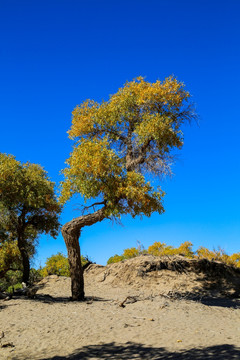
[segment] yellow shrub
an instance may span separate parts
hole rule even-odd
[[[204,258],[209,260],[216,259],[216,254],[212,251],[211,251],[208,249],[204,247],[199,247],[197,251],[197,254],[199,258]]]
[[[150,246],[149,246],[147,251],[140,248],[142,247],[136,248],[131,248],[125,249],[122,255],[117,255],[110,257],[107,264],[119,262],[125,259],[129,259],[146,253],[150,254],[154,256],[161,256],[168,255],[166,256],[177,255],[183,255],[190,258],[193,258],[197,256],[202,259],[215,260],[220,261],[229,265],[234,265],[232,266],[240,267],[240,252],[231,255],[227,255],[224,250],[220,248],[212,251],[204,247],[199,247],[197,251],[193,252],[192,248],[193,244],[187,240],[186,242],[182,243],[179,247],[175,248],[171,246],[167,246],[166,243],[156,242]]]
[[[125,249],[123,253],[123,257],[126,259],[129,259],[135,257],[139,255],[139,249],[133,247],[131,248]]]
[[[116,255],[113,256],[108,259],[107,264],[116,263],[121,261],[125,259],[124,258],[123,256],[120,256],[116,254]]]
[[[149,246],[148,251],[148,253],[155,256],[159,256],[163,254],[164,248],[165,250],[166,245],[165,243],[157,242],[156,241],[153,245]]]
[[[69,277],[70,275],[70,271],[69,267],[68,258],[64,255],[61,253],[57,253],[59,254],[53,255],[47,259],[46,264],[46,266],[40,270],[40,274],[43,278],[49,275],[54,275],[65,276]],[[88,259],[82,256],[81,257],[81,262],[83,266],[88,260]]]
[[[230,256],[229,257],[231,262],[233,262],[233,263],[236,267],[240,267],[240,251],[239,253],[235,253]]]
[[[192,247],[194,245],[190,242],[187,241],[183,243],[179,246],[180,247],[175,250],[177,250],[177,254],[179,254],[183,255],[187,257],[192,257],[194,256],[194,252],[193,254]]]

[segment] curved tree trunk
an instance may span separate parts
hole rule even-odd
[[[62,227],[62,234],[67,248],[68,254],[68,258],[70,269],[71,282],[72,300],[84,301],[84,282],[83,271],[81,263],[81,257],[80,250],[79,239],[81,232],[82,227],[92,225],[97,222],[102,221],[105,217],[104,211],[105,207],[93,213],[78,217],[67,223]]]

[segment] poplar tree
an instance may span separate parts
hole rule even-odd
[[[29,280],[30,266],[30,257],[34,254],[36,241],[38,235],[44,233],[56,237],[60,229],[59,217],[61,210],[61,206],[58,202],[54,190],[54,183],[49,180],[46,171],[40,166],[36,164],[26,163],[22,163],[16,160],[14,156],[0,153],[0,244],[9,241],[12,243],[16,240],[21,257],[23,272],[23,276],[22,281],[28,284]]]
[[[150,83],[140,77],[132,81],[128,82],[106,101],[101,103],[91,100],[87,100],[75,108],[72,114],[72,124],[69,134],[70,139],[74,140],[73,150],[67,162],[67,166],[63,171],[65,179],[62,183],[61,203],[64,203],[76,194],[80,194],[89,205],[82,208],[87,212],[65,224],[61,230],[67,247],[71,278],[73,300],[84,300],[84,281],[80,258],[80,252],[79,239],[82,228],[110,218],[119,218],[123,215],[140,216],[149,216],[154,212],[162,214],[164,210],[162,201],[164,193],[160,187],[153,186],[150,181],[171,173],[171,167],[174,157],[173,150],[182,148],[183,142],[183,134],[181,129],[183,124],[196,117],[189,92],[185,90],[185,86],[174,77],[170,77],[161,82]]]

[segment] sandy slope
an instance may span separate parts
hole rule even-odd
[[[0,301],[0,336],[3,331],[5,336],[0,340],[2,345],[9,345],[0,349],[0,359],[30,360],[41,359],[144,359],[240,359],[240,302],[238,298],[233,299],[216,296],[216,286],[210,291],[206,292],[206,287],[210,280],[201,273],[197,274],[193,271],[181,273],[167,269],[158,270],[153,266],[155,259],[142,257],[123,263],[105,267],[93,265],[86,271],[85,282],[87,301],[82,303],[68,301],[70,290],[70,278],[51,276],[44,279],[35,299],[17,298],[7,301]],[[235,276],[234,286],[238,285],[239,277]],[[205,291],[205,295],[202,299],[199,295]],[[126,307],[119,306],[123,302]],[[193,299],[189,300],[190,293]]]

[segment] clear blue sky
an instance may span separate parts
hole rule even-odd
[[[146,248],[156,240],[177,246],[184,241],[192,241],[195,249],[199,246],[216,247],[220,245],[229,253],[240,251],[240,216],[239,212],[240,194],[239,185],[240,127],[239,104],[240,72],[240,0],[123,0],[119,1],[101,0],[27,0],[0,0],[0,130],[0,151],[15,155],[18,160],[41,164],[48,172],[51,179],[57,183],[62,179],[59,173],[73,146],[66,133],[71,124],[71,113],[74,107],[86,99],[105,100],[127,81],[141,75],[149,81],[161,80],[172,74],[185,83],[187,88],[192,94],[200,117],[199,126],[193,124],[185,128],[185,144],[174,167],[175,176],[162,182],[162,188],[166,191],[164,215],[153,214],[152,218],[137,219],[123,218],[123,227],[105,221],[83,230],[80,242],[83,254],[103,265],[110,256],[136,245],[138,239]],[[57,240],[43,236],[40,240],[35,263],[43,265],[46,258],[59,251],[67,252],[61,235]],[[62,216],[62,224],[79,215],[73,201],[66,206]]]

